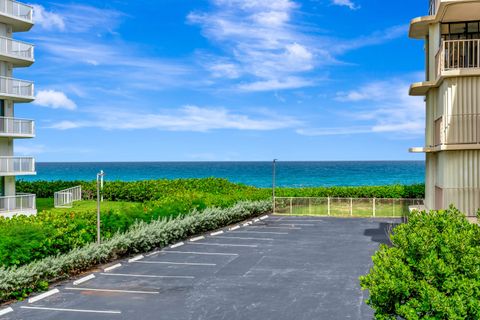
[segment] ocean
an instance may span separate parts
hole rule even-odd
[[[270,187],[272,183],[272,162],[114,162],[92,163],[41,163],[37,164],[37,176],[18,177],[28,181],[43,180],[95,180],[97,172],[104,169],[107,181],[117,180],[128,181],[158,179],[200,178],[209,177],[225,178],[233,182],[260,187]],[[340,162],[277,162],[276,169],[277,187],[346,186],[406,184],[424,183],[425,169],[425,163],[421,161],[374,161]]]

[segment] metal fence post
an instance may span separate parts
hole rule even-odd
[[[376,215],[376,198],[373,198],[373,217],[377,216]]]
[[[392,200],[393,212],[393,216],[392,216],[394,219],[395,215],[395,199]]]
[[[293,214],[293,198],[290,198],[290,214]]]
[[[350,198],[350,215],[353,216],[353,198]]]
[[[331,201],[329,196],[327,199],[327,206],[328,216],[332,215],[331,214]]]
[[[309,210],[309,214],[311,215],[312,214],[312,210],[310,209],[312,209],[311,204],[311,198],[308,198]]]

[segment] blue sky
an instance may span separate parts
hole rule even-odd
[[[16,116],[36,119],[37,139],[16,141],[16,154],[33,155],[40,161],[202,161],[269,160],[275,157],[284,160],[421,160],[424,156],[408,154],[408,147],[423,146],[424,114],[423,99],[408,97],[408,84],[423,80],[423,43],[407,37],[409,19],[426,14],[429,1],[316,0],[137,0],[60,2],[40,1],[34,3],[36,24],[32,31],[14,37],[36,44],[36,63],[29,69],[15,69],[15,78],[35,80],[37,99],[35,103],[16,106]]]

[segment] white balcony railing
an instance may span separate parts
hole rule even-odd
[[[33,23],[33,7],[16,1],[10,0],[0,0],[0,13],[20,19]]]
[[[441,76],[445,71],[473,69],[480,69],[480,39],[470,40],[464,39],[466,40],[443,40],[436,57],[437,76]]]
[[[82,190],[81,186],[78,186],[74,187],[57,192],[54,193],[54,204],[55,208],[70,208],[72,207],[74,202],[82,200]]]
[[[440,4],[441,0],[430,0],[429,11],[429,15],[435,15],[438,10],[438,8]]]
[[[0,117],[0,136],[9,136],[16,137],[14,136],[27,137],[33,137],[35,134],[35,125],[33,120],[20,119],[5,117]]]
[[[34,99],[34,86],[33,82],[6,77],[0,77],[0,96],[4,95],[26,99]]]
[[[31,44],[6,37],[0,37],[0,54],[9,56],[20,59],[32,61],[34,60],[34,46]]]
[[[32,194],[18,194],[15,196],[8,196],[0,197],[0,213],[19,212],[23,211],[23,210],[27,211],[36,210],[36,196]]]
[[[30,157],[0,157],[0,175],[14,175],[31,174],[35,174],[35,162],[34,158]]]

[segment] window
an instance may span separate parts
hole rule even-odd
[[[475,21],[471,22],[449,23],[445,23],[441,25],[442,40],[448,40],[471,39],[480,39],[480,21]]]

